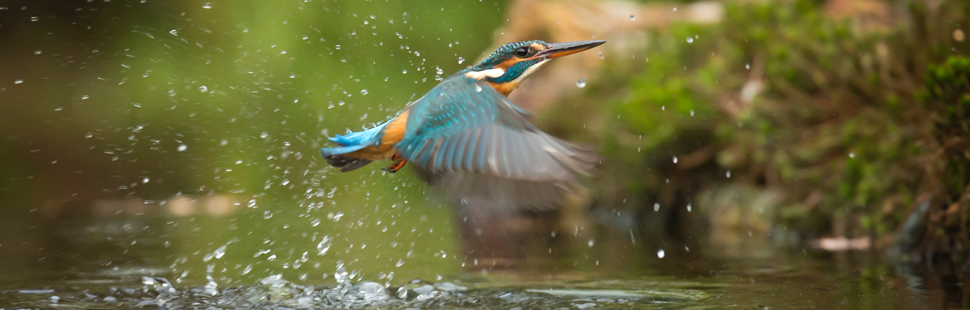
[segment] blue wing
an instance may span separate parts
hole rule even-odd
[[[594,153],[546,134],[527,120],[528,112],[515,105],[487,84],[458,75],[445,80],[411,106],[404,139],[394,146],[401,155],[432,174],[448,175],[449,187],[460,196],[474,195],[488,197],[499,195],[508,196],[509,203],[519,203],[537,192],[558,192],[567,185],[575,183],[577,174],[585,174],[592,170],[598,160]]]

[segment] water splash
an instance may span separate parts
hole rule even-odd
[[[211,275],[211,274],[207,273],[206,276],[207,282],[204,287],[204,292],[209,295],[214,296],[215,296],[219,294],[218,285],[215,281]]]
[[[360,275],[358,271],[348,271],[343,263],[338,261],[334,277],[336,285],[327,287],[301,285],[288,281],[281,274],[270,275],[259,280],[253,285],[218,288],[211,276],[207,276],[209,283],[202,287],[190,287],[176,288],[165,278],[142,277],[140,289],[113,289],[109,292],[86,291],[82,295],[74,296],[69,295],[50,300],[47,304],[56,303],[60,306],[81,302],[89,308],[94,305],[109,305],[113,308],[154,307],[165,309],[197,308],[320,309],[406,309],[425,308],[429,309],[450,308],[547,309],[560,308],[599,309],[628,308],[633,303],[662,303],[700,301],[711,296],[698,288],[706,286],[695,283],[678,284],[664,283],[665,288],[647,289],[623,289],[634,284],[621,285],[615,288],[600,283],[592,287],[575,287],[575,282],[564,286],[554,285],[539,289],[506,288],[500,289],[489,287],[471,288],[449,282],[432,282],[414,279],[399,287],[393,287],[370,281],[353,282]],[[663,258],[663,249],[658,252],[658,257]],[[722,286],[713,286],[708,289],[716,289]],[[643,282],[637,282],[639,288]]]

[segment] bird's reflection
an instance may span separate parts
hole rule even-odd
[[[454,202],[453,209],[455,230],[462,254],[462,269],[467,272],[502,273],[523,276],[551,271],[562,258],[571,257],[587,248],[587,244],[601,234],[586,207],[581,207],[576,203],[564,205],[559,208],[542,210],[476,205],[483,202]],[[612,233],[608,232],[604,236],[616,237]],[[609,251],[613,249],[598,248],[599,251]],[[610,247],[606,242],[600,245]]]

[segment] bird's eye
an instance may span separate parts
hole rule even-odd
[[[531,48],[521,47],[515,51],[515,55],[518,57],[525,57],[529,56]]]

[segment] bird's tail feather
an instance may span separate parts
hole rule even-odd
[[[371,160],[347,156],[344,155],[367,147],[364,145],[352,145],[350,146],[343,146],[331,148],[322,148],[321,153],[329,165],[339,168],[341,172],[346,172],[354,170],[364,166],[371,162]]]
[[[323,157],[328,157],[336,155],[342,155],[360,150],[368,146],[363,144],[357,144],[359,145],[342,146],[330,148],[321,148],[321,153]]]
[[[328,156],[325,156],[327,163],[332,166],[340,169],[341,172],[346,172],[354,170],[362,167],[370,163],[371,160],[340,155],[332,155]]]

